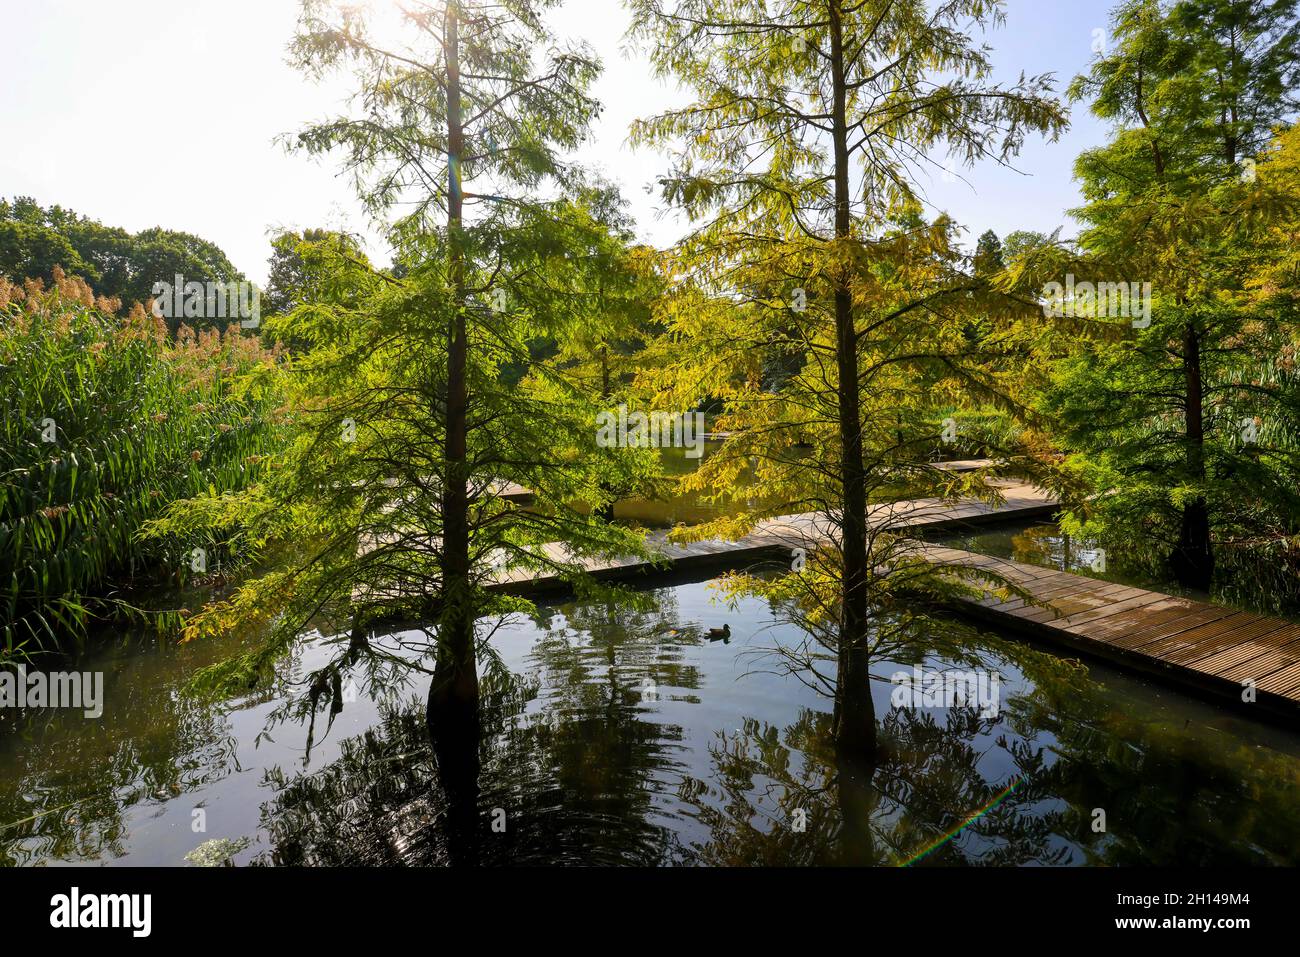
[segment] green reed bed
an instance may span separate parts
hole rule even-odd
[[[122,596],[125,587],[196,572],[188,557],[197,546],[215,558],[223,554],[225,542],[140,541],[139,527],[176,499],[243,488],[267,467],[282,430],[276,419],[280,357],[238,326],[196,334],[184,327],[170,338],[163,323],[138,305],[125,320],[116,316],[117,302],[95,298],[85,282],[58,274],[50,290],[31,280],[19,287],[0,279],[0,662],[79,643],[93,621],[137,612]]]

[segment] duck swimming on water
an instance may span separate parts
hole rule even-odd
[[[729,623],[725,623],[722,628],[710,628],[706,634],[709,640],[713,641],[721,639],[728,642],[731,633]]]

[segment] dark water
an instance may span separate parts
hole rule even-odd
[[[443,864],[453,857],[485,864],[896,864],[911,861],[958,828],[956,835],[919,858],[918,866],[976,864],[1295,864],[1300,853],[1300,738],[1098,667],[1085,673],[1017,644],[967,635],[983,667],[1001,675],[999,712],[983,716],[976,706],[894,708],[887,682],[873,691],[887,755],[864,776],[838,768],[829,739],[829,702],[759,653],[766,646],[799,642],[802,633],[755,598],[727,607],[708,583],[686,583],[655,591],[649,608],[570,603],[546,610],[543,620],[512,619],[492,639],[518,684],[490,699],[470,831],[450,841],[452,819],[422,722],[425,688],[414,684],[374,700],[361,688],[326,734],[321,720],[309,759],[303,725],[266,722],[325,651],[310,644],[284,666],[279,688],[245,699],[205,705],[178,693],[191,671],[231,648],[122,642],[76,665],[106,671],[107,706],[98,721],[74,712],[0,713],[0,861],[9,864],[184,864],[187,852],[218,838],[248,843],[233,856],[236,864]],[[709,641],[705,632],[726,622],[730,641]],[[874,670],[886,678],[901,666],[881,661]]]
[[[675,480],[696,470],[701,460],[715,453],[724,445],[721,441],[708,440],[702,443],[702,458],[691,458],[683,448],[664,448],[660,452],[664,476],[669,482],[661,499],[632,498],[615,503],[614,519],[650,528],[667,528],[679,524],[696,524],[755,507],[755,502],[750,491],[752,477],[747,469],[742,469],[734,485],[725,497],[716,500],[710,492],[687,492],[676,486]]]

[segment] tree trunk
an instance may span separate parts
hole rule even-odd
[[[463,151],[457,13],[455,2],[447,4],[444,41],[447,67],[448,153],[449,200],[448,205],[449,276],[456,310],[448,332],[446,399],[446,427],[442,498],[442,605],[436,666],[428,703],[428,722],[432,732],[444,727],[457,737],[477,729],[479,692],[474,649],[474,612],[469,553],[469,510],[467,460],[467,367],[468,349],[465,310],[464,252],[462,246],[462,219],[463,197],[459,159]]]
[[[873,779],[876,771],[875,755],[851,755],[841,752],[837,757],[836,794],[841,820],[837,857],[838,863],[849,866],[874,866],[891,863],[887,860],[878,860],[872,825],[879,798]]]
[[[857,347],[848,274],[841,270],[834,278],[834,304],[837,354],[839,425],[841,444],[843,596],[839,636],[837,690],[834,720],[837,747],[845,753],[874,754],[876,742],[875,718],[869,683],[867,638],[868,594],[866,532],[866,494],[859,401]],[[845,241],[851,236],[850,183],[842,25],[840,0],[829,0],[833,105],[833,131],[835,202],[835,234],[837,242]]]
[[[1183,505],[1179,543],[1170,560],[1176,579],[1184,586],[1208,591],[1212,584],[1214,565],[1207,501],[1202,495]],[[1188,476],[1192,481],[1203,482],[1205,478],[1204,447],[1203,390],[1199,337],[1193,323],[1185,324],[1183,339],[1183,360],[1186,395],[1186,465]]]
[[[607,343],[600,347],[602,385],[601,390],[602,399],[607,403],[612,393]],[[615,502],[611,501],[607,504],[598,507],[595,511],[595,517],[607,523],[614,521]],[[602,483],[602,491],[609,491],[609,487]],[[601,297],[599,301],[603,303],[603,284],[601,290]]]

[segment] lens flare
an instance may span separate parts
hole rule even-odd
[[[948,832],[913,856],[905,861],[901,861],[898,866],[907,867],[914,864],[953,839],[963,830],[975,821],[993,810],[1002,803],[1021,782],[1021,778],[1014,778],[1010,785],[996,795],[985,805],[970,815],[956,827]]]

